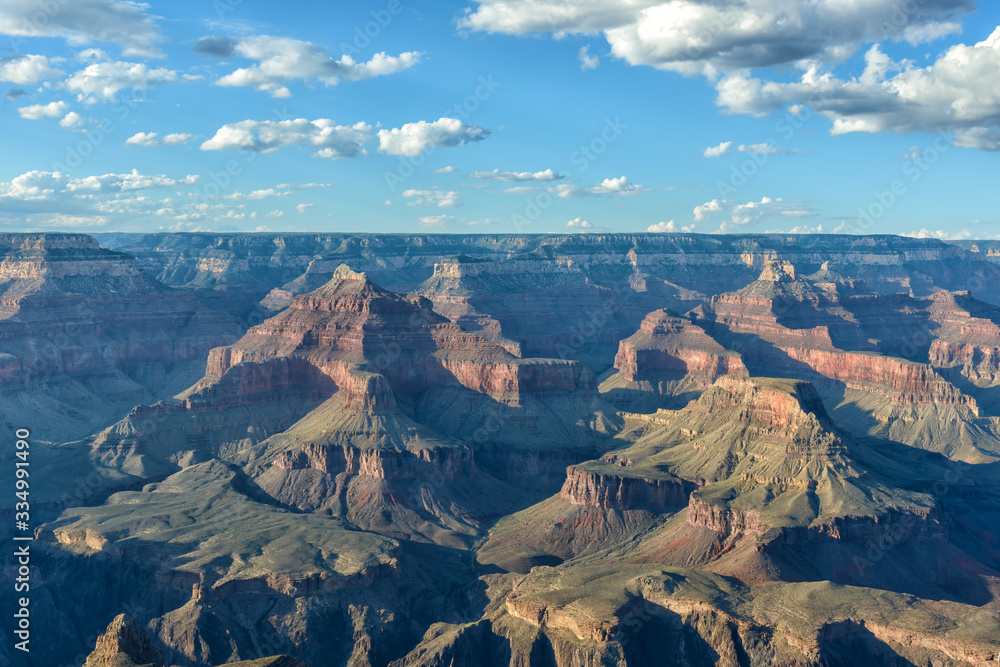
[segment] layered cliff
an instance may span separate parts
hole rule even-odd
[[[724,375],[745,375],[746,371],[739,354],[726,349],[706,334],[702,328],[687,319],[661,309],[647,315],[637,332],[620,342],[614,365],[616,371],[601,383],[601,392],[609,401],[626,410],[636,412],[653,412],[656,408],[680,407]]]
[[[933,321],[940,297],[920,300],[907,295],[880,295],[868,292],[862,283],[849,283],[821,271],[818,283],[800,276],[789,262],[773,258],[766,263],[759,279],[743,289],[713,297],[712,302],[693,311],[694,320],[728,349],[737,350],[752,374],[793,377],[812,381],[821,391],[839,419],[857,435],[876,435],[948,454],[961,460],[985,460],[1000,452],[992,420],[981,413],[977,400],[943,375],[931,362],[929,351],[941,326]]]
[[[204,306],[193,293],[171,289],[147,276],[131,256],[102,249],[92,237],[67,234],[8,234],[0,237],[0,413],[4,422],[19,422],[25,405],[31,405],[37,438],[59,442],[84,435],[113,421],[137,403],[168,397],[195,380],[208,349],[234,341],[241,331],[233,319]]]

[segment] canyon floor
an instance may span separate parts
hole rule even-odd
[[[8,443],[30,431],[32,665],[101,667],[386,667],[505,666],[534,667],[984,665],[1000,662],[1000,329],[1000,242],[946,242],[890,236],[595,234],[583,235],[122,234],[9,234],[0,236],[0,427]],[[0,664],[22,664],[11,623],[0,624]],[[4,482],[13,488],[16,450],[4,447]],[[15,525],[11,500],[2,507],[7,525]]]

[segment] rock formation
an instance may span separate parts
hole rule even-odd
[[[1000,559],[991,527],[1000,521],[1000,381],[999,268],[982,248],[890,236],[516,235],[198,234],[106,235],[107,251],[80,235],[13,235],[0,239],[0,340],[0,405],[29,411],[55,435],[32,439],[32,633],[59,640],[31,645],[38,664],[108,665],[421,667],[463,665],[543,667],[702,665],[994,665],[1000,652]]]

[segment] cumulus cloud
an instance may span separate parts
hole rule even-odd
[[[16,214],[23,229],[41,226],[50,229],[93,225],[114,224],[121,230],[129,221],[142,217],[148,222],[165,212],[174,213],[175,200],[151,195],[152,191],[167,189],[191,189],[198,181],[198,176],[171,177],[166,175],[144,174],[134,170],[127,173],[111,173],[74,178],[63,172],[29,171],[0,184],[0,215],[7,213]]]
[[[458,193],[453,191],[421,190],[409,189],[403,192],[403,198],[414,199],[406,204],[409,206],[425,206],[443,208],[455,208],[461,206],[463,202],[460,198]]]
[[[45,104],[31,105],[19,108],[18,112],[22,119],[36,120],[47,117],[52,118],[58,118],[63,116],[68,105],[63,101],[58,101]]]
[[[632,183],[624,176],[614,178],[608,178],[593,186],[583,187],[571,184],[561,184],[554,187],[555,194],[563,198],[573,198],[585,196],[600,196],[604,195],[615,196],[626,196],[639,194],[649,191],[648,187]]]
[[[69,91],[77,93],[77,99],[87,104],[95,104],[99,102],[110,102],[115,100],[119,92],[126,89],[142,89],[155,85],[175,82],[179,78],[175,71],[164,68],[151,69],[142,63],[119,61],[93,63],[70,76],[62,85]]]
[[[81,127],[84,123],[84,119],[81,115],[74,111],[68,113],[60,120],[59,125],[64,128],[75,129]]]
[[[424,216],[418,217],[418,222],[421,226],[434,227],[443,227],[447,224],[455,221],[454,217],[449,215],[441,214],[442,215]]]
[[[163,55],[156,46],[162,41],[162,36],[154,21],[154,17],[146,12],[148,5],[128,0],[77,0],[55,3],[51,5],[41,4],[36,0],[5,0],[0,5],[0,34],[24,37],[62,37],[72,46],[84,45],[92,41],[112,42],[123,46],[125,56],[159,57]]]
[[[832,120],[831,134],[856,132],[938,132],[955,130],[955,144],[963,146],[989,149],[994,147],[1000,115],[1000,31],[999,26],[988,39],[972,45],[956,44],[947,49],[929,66],[920,68],[907,61],[894,62],[875,44],[865,55],[866,66],[860,76],[846,80],[838,78],[818,64],[811,64],[796,82],[780,83],[753,78],[747,72],[736,72],[723,77],[717,84],[717,103],[732,113],[763,115],[797,101]]]
[[[61,59],[55,58],[50,58],[40,55],[14,55],[7,57],[0,58],[0,80],[16,84],[27,85],[34,85],[41,81],[55,78],[61,76],[63,72],[51,66]]]
[[[198,175],[188,175],[182,178],[174,178],[163,175],[144,175],[134,169],[130,172],[119,174],[112,173],[67,180],[65,189],[75,192],[125,192],[144,189],[175,187],[183,185],[194,185],[199,179]],[[60,174],[56,172],[56,177]]]
[[[310,209],[315,208],[317,204],[309,203],[300,203],[295,207],[297,212],[301,214],[304,213]]]
[[[824,225],[820,224],[815,226],[805,225],[798,225],[786,230],[780,229],[766,230],[765,233],[788,234],[818,234],[825,233]]]
[[[958,232],[943,230],[930,230],[924,228],[901,234],[901,235],[915,238],[926,239],[953,240],[960,240],[972,238],[972,234],[970,230],[964,229]]]
[[[732,153],[733,141],[725,141],[715,146],[706,148],[703,153],[703,156],[707,158],[714,158],[727,156]]]
[[[594,225],[588,221],[580,217],[577,217],[567,222],[564,226],[568,229],[579,231],[584,231],[593,229]]]
[[[498,168],[488,172],[475,172],[469,175],[470,178],[486,179],[507,182],[538,182],[560,180],[564,179],[566,175],[555,172],[552,168],[536,172],[516,172],[500,171]]]
[[[725,200],[715,199],[693,208],[694,222],[701,222],[713,219],[720,219],[720,225],[716,233],[728,233],[739,227],[745,227],[766,219],[776,218],[781,219],[810,217],[815,215],[815,211],[805,202],[797,201],[786,202],[781,198],[765,197],[758,201],[745,202],[734,200]]]
[[[287,146],[311,147],[317,149],[313,156],[331,159],[351,157],[364,153],[364,144],[373,139],[371,126],[362,122],[349,126],[336,124],[333,120],[320,118],[312,121],[301,119],[278,121],[258,121],[248,120],[225,125],[210,139],[201,144],[201,150],[239,150],[266,153],[273,152]]]
[[[668,221],[663,221],[649,226],[646,231],[648,232],[661,233],[676,233],[678,230],[687,233],[692,232],[695,228],[694,224],[678,227],[673,219]]]
[[[957,28],[953,19],[975,9],[975,0],[940,0],[919,4],[912,12],[896,0],[858,0],[848,3],[838,0],[817,0],[808,3],[777,0],[744,0],[738,3],[707,0],[579,0],[570,4],[559,0],[478,0],[476,8],[459,21],[463,29],[514,34],[546,32],[555,34],[603,32],[614,55],[634,65],[647,65],[688,74],[704,73],[712,77],[716,72],[751,67],[768,67],[812,58],[831,62],[844,60],[873,35],[919,44],[954,32]]]
[[[961,147],[974,148],[990,151],[996,151],[1000,150],[1000,130],[996,130],[983,127],[956,130],[954,136],[954,144]]]
[[[458,170],[453,166],[446,166],[441,168],[435,169],[430,171],[431,174],[448,174],[456,172]]]
[[[599,57],[589,54],[589,46],[584,45],[578,52],[578,58],[582,71],[585,71],[595,69],[599,66],[600,62]]]
[[[194,137],[193,135],[185,133],[174,133],[166,135],[162,139],[158,139],[158,134],[155,132],[140,132],[126,139],[125,146],[138,146],[147,147],[184,144]]]
[[[387,154],[409,157],[415,157],[429,149],[460,146],[472,142],[480,141],[489,136],[490,130],[465,123],[457,119],[444,117],[432,122],[422,121],[406,124],[399,128],[378,130],[379,150]]]
[[[238,69],[220,78],[215,84],[222,86],[250,86],[278,98],[291,97],[291,91],[283,84],[296,79],[314,79],[328,86],[335,86],[342,80],[357,80],[381,76],[408,69],[420,61],[422,54],[418,52],[405,52],[392,57],[383,52],[377,53],[367,62],[358,62],[345,53],[338,61],[327,55],[325,47],[308,42],[288,38],[260,35],[242,38],[230,44],[217,37],[203,38],[195,49],[216,55],[239,55],[258,62],[252,66]]]

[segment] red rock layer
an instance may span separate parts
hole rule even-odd
[[[621,341],[615,361],[615,368],[629,381],[649,379],[656,380],[685,376],[696,378],[707,386],[723,375],[744,373],[745,369],[738,355],[728,351],[708,336],[701,328],[687,320],[670,314],[664,310],[658,310],[649,314],[643,321],[638,332]]]

